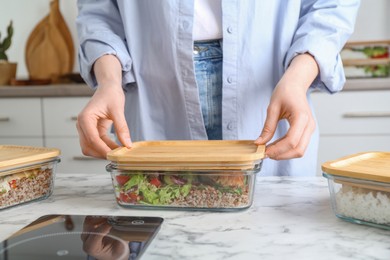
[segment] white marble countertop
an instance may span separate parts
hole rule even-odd
[[[3,240],[41,215],[50,214],[122,215],[145,216],[160,216],[165,219],[160,231],[144,255],[143,259],[276,259],[350,259],[359,260],[390,259],[390,231],[349,223],[335,217],[331,209],[326,179],[321,177],[303,178],[258,177],[253,206],[245,211],[224,213],[193,211],[195,212],[126,209],[116,205],[110,175],[64,174],[57,174],[53,196],[45,200],[7,209],[1,211],[0,224],[0,239]]]

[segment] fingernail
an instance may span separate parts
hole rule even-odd
[[[132,143],[131,139],[129,139],[128,146],[128,148],[131,148],[132,147]]]
[[[260,142],[264,139],[262,137],[258,137],[255,141],[256,144],[262,143]]]

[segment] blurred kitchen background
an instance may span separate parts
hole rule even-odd
[[[25,49],[27,40],[33,29],[50,11],[50,0],[0,0],[0,30],[4,36],[7,26],[11,20],[13,21],[14,31],[13,43],[8,52],[9,60],[18,63],[17,74],[17,78],[27,78],[28,74],[24,60],[25,60]],[[60,5],[60,11],[64,18],[71,33],[74,43],[75,48],[78,45],[75,21],[77,14],[77,0],[63,0],[59,1]],[[76,54],[75,51],[75,57],[74,72],[79,71]]]
[[[0,144],[18,144],[57,147],[62,150],[62,162],[59,166],[59,172],[104,172],[104,166],[106,162],[97,161],[81,155],[79,147],[77,134],[74,124],[78,113],[88,100],[93,92],[83,84],[76,84],[76,82],[59,82],[62,84],[38,86],[0,86]],[[390,151],[390,81],[388,76],[378,78],[348,79],[344,90],[336,95],[329,95],[322,93],[313,93],[313,103],[317,115],[321,134],[318,173],[320,175],[320,164],[326,161],[354,153],[372,150]],[[17,62],[17,79],[27,79],[29,75],[25,60],[25,50],[27,41],[32,31],[36,26],[50,11],[50,0],[0,0],[0,31],[4,39],[9,21],[13,20],[14,33],[12,45],[7,53],[10,62]],[[349,41],[383,41],[390,40],[390,0],[362,0],[354,34]],[[72,37],[75,49],[74,56],[74,64],[71,72],[77,75],[79,71],[77,57],[77,48],[78,44],[75,23],[77,12],[77,0],[60,0],[60,11],[66,23]]]
[[[10,20],[13,20],[15,29],[14,40],[8,53],[10,60],[18,62],[17,76],[20,78],[26,78],[28,75],[24,61],[24,51],[27,39],[33,29],[44,16],[48,14],[49,10],[49,0],[0,0],[0,31],[4,32]],[[353,41],[379,40],[390,39],[390,1],[386,0],[362,0],[355,31],[350,40]],[[65,19],[73,37],[74,45],[77,46],[77,36],[74,22],[77,15],[77,0],[62,0],[60,3],[61,12]],[[77,61],[74,66],[74,72],[79,71]]]

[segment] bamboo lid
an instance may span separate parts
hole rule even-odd
[[[19,167],[25,164],[27,165],[33,163],[50,159],[56,157],[60,154],[60,150],[55,148],[34,147],[28,146],[4,145],[0,145],[0,177],[2,175],[1,171],[11,169],[14,167]]]
[[[344,157],[337,160],[327,162],[322,164],[322,168],[323,172],[338,176],[349,177],[357,179],[375,181],[386,183],[390,183],[390,152],[364,152]]]
[[[184,140],[182,141],[151,141],[137,142],[133,143],[133,147],[129,149],[124,147],[118,148],[108,153],[107,159],[118,164],[126,165],[126,169],[136,169],[140,170],[155,169],[212,169],[240,169],[251,168],[261,160],[264,156],[265,145],[257,145],[252,141],[246,140],[242,141],[220,140]]]

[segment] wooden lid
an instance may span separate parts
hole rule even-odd
[[[375,181],[387,183],[390,183],[390,152],[364,152],[337,159],[339,160],[330,161],[322,164],[322,168],[323,172],[334,175],[353,178],[357,179]]]
[[[54,148],[34,147],[26,146],[4,145],[0,145],[0,172],[7,169],[12,169],[13,167],[17,167],[40,161],[47,160],[56,157],[60,154],[60,150]]]
[[[114,150],[108,153],[107,159],[120,164],[126,164],[126,169],[137,169],[141,170],[152,169],[207,169],[238,169],[251,168],[262,159],[264,158],[265,145],[257,145],[252,141],[247,140],[243,141],[217,140],[208,141],[200,140],[184,141],[159,141],[137,142],[133,143],[133,147],[129,149],[122,147]]]

